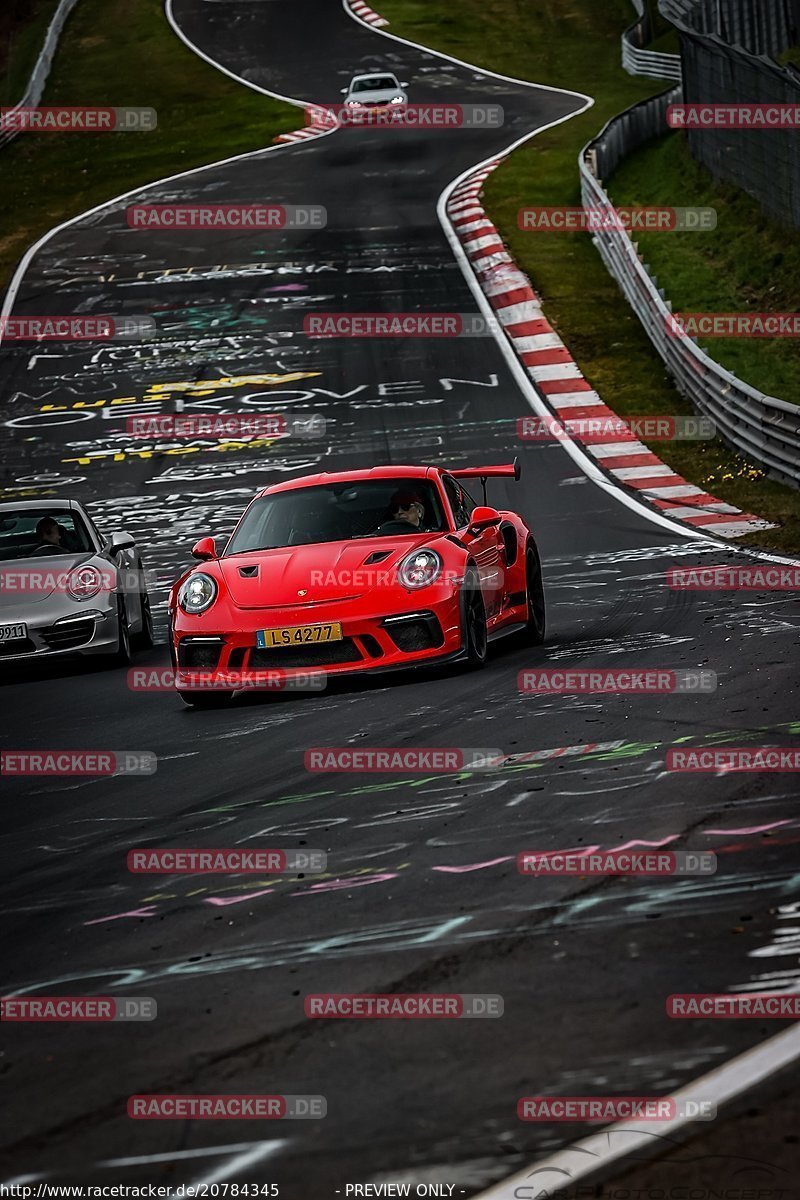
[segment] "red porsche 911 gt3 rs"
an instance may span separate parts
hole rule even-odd
[[[179,578],[170,595],[171,652],[179,694],[189,705],[217,704],[263,677],[287,682],[315,672],[327,677],[461,661],[475,668],[484,664],[490,641],[516,631],[531,644],[542,643],[545,633],[545,607],[540,558],[532,532],[518,514],[486,506],[486,480],[492,477],[520,478],[517,460],[513,464],[448,470],[435,466],[388,466],[303,477],[266,488],[252,500],[221,552],[210,536],[194,545],[192,555],[203,562]],[[465,479],[482,480],[484,504],[477,504],[462,484]]]

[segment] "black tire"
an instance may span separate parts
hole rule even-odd
[[[178,690],[178,694],[185,704],[195,708],[208,709],[223,708],[233,699],[233,690],[215,690],[209,691],[196,691]]]
[[[470,669],[478,669],[484,666],[488,655],[488,636],[486,624],[486,613],[477,570],[474,566],[468,566],[462,586],[462,615],[465,657],[466,666]]]
[[[148,649],[153,647],[155,643],[153,621],[149,595],[144,587],[139,595],[142,617],[142,629],[133,637],[133,643],[136,649]]]
[[[526,550],[526,581],[527,619],[525,630],[525,642],[530,645],[539,645],[544,642],[546,634],[546,609],[541,564],[537,549],[533,543],[529,543]]]
[[[116,650],[109,655],[109,666],[126,667],[131,664],[132,658],[131,638],[123,599],[118,595],[117,602],[118,636],[118,642]]]

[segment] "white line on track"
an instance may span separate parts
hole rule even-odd
[[[28,248],[15,271],[4,297],[0,313],[0,346],[3,339],[3,319],[10,315],[20,286],[33,259],[40,249],[59,233],[81,222],[86,218],[160,185],[235,162],[270,153],[286,150],[295,143],[281,143],[237,155],[160,178],[118,195],[77,215],[53,227]],[[237,82],[261,94],[305,110],[305,102],[275,92],[244,79],[212,59],[196,46],[183,32],[175,20],[172,9],[172,0],[166,0],[165,13],[168,21],[176,35],[188,48],[213,67]],[[334,128],[325,133],[318,134],[320,138],[335,132]]]
[[[196,1158],[236,1154],[250,1151],[257,1146],[261,1146],[265,1144],[260,1142],[252,1142],[224,1145],[210,1146],[145,1155],[130,1156],[100,1161],[99,1166],[106,1168],[111,1168],[167,1162]]]
[[[496,316],[472,269],[446,212],[447,200],[458,184],[483,166],[507,155],[534,136],[577,116],[595,103],[586,94],[505,76],[366,24],[341,0],[346,15],[375,34],[457,64],[482,75],[537,90],[555,91],[586,100],[581,109],[531,131],[502,151],[467,169],[444,189],[437,202],[437,215],[458,263],[479,307],[488,318]],[[675,1094],[676,1099],[712,1099],[720,1106],[800,1057],[800,1023],[702,1077]],[[586,1157],[569,1176],[574,1182],[610,1164],[639,1145],[653,1145],[652,1133],[672,1131],[688,1123],[688,1118],[676,1118],[669,1122],[649,1123],[647,1134],[626,1123],[619,1123],[549,1158],[531,1169],[568,1170],[569,1155],[579,1149],[583,1155],[594,1155],[594,1161],[587,1166]],[[50,229],[25,252],[4,296],[0,317],[9,316],[20,286],[35,254],[55,235],[94,214],[159,185],[237,161],[286,149],[288,144],[280,144],[234,156],[170,175],[120,194]],[[287,1141],[277,1139],[269,1142],[209,1148],[127,1159],[108,1160],[104,1165],[120,1166],[242,1151],[194,1184],[207,1186],[276,1153]],[[684,537],[715,543],[715,539],[659,516],[613,485],[574,443],[561,443],[589,479],[649,521]],[[304,109],[306,103],[277,93],[242,78],[205,54],[181,30],[174,17],[171,0],[166,0],[165,10],[168,21],[179,39],[211,66],[249,89]],[[519,360],[502,333],[493,334],[522,392],[535,412],[542,416],[552,415],[532,387]],[[530,1178],[531,1170],[519,1173],[482,1193],[475,1200],[513,1200],[514,1188]],[[608,1133],[631,1129],[631,1137],[621,1149],[609,1150]],[[771,561],[791,563],[795,561],[749,548],[739,548],[722,543],[730,548]],[[5,1186],[37,1180],[41,1175],[23,1175],[6,1182]]]
[[[555,1190],[570,1186],[616,1164],[634,1151],[649,1148],[655,1153],[664,1148],[658,1139],[692,1123],[690,1118],[682,1116],[665,1121],[647,1123],[644,1128],[633,1122],[620,1122],[575,1143],[478,1194],[473,1200],[517,1200],[524,1195],[527,1200],[553,1195]],[[674,1100],[710,1101],[720,1107],[748,1090],[800,1057],[800,1022],[692,1082],[673,1095]],[[611,1134],[625,1134],[612,1145]],[[703,1124],[697,1131],[708,1131],[708,1126]],[[535,1171],[538,1182],[530,1183]]]
[[[545,90],[579,98],[585,103],[573,112],[530,131],[507,147],[465,170],[444,189],[437,202],[437,215],[457,261],[479,307],[487,318],[494,337],[522,393],[536,414],[548,418],[553,415],[537,393],[514,350],[503,333],[495,329],[496,315],[483,291],[447,213],[446,207],[450,196],[462,182],[498,159],[506,157],[515,149],[537,135],[581,114],[594,104],[593,98],[583,93],[533,83],[481,68],[442,52],[421,46],[395,34],[368,26],[376,36],[384,37],[455,63],[479,74],[535,90]],[[591,481],[641,516],[679,536],[708,541],[708,536],[662,517],[613,484],[586,453],[573,441],[565,441],[560,444]],[[352,19],[363,25],[346,1],[342,0],[343,8]]]
[[[194,1187],[210,1186],[228,1179],[231,1175],[241,1172],[255,1164],[273,1156],[280,1149],[287,1144],[287,1139],[277,1139],[261,1143],[238,1155],[232,1160],[224,1163],[199,1179],[195,1181]]]
[[[734,1059],[676,1094],[681,1098],[695,1098],[695,1089],[702,1088],[704,1100],[716,1098],[718,1104],[731,1099],[800,1056],[800,1027],[799,1023],[751,1051]],[[419,45],[392,33],[370,27],[375,34],[427,52],[483,74],[532,88],[566,92],[587,100],[583,108],[528,133],[508,147],[467,169],[444,189],[438,200],[437,214],[457,261],[479,307],[487,318],[497,317],[475,274],[447,213],[447,202],[460,183],[497,159],[507,157],[513,150],[538,134],[578,115],[594,104],[593,99],[581,93],[534,84],[481,69],[447,54]],[[793,563],[797,560],[750,548],[738,547],[661,516],[615,486],[575,442],[560,442],[588,479],[644,518],[684,538],[716,544],[749,556],[781,563]],[[533,387],[519,359],[503,333],[496,329],[493,319],[488,324],[523,394],[537,415],[548,417],[552,414]],[[584,1154],[593,1153],[598,1156],[589,1169],[585,1159],[571,1179],[576,1180],[597,1169],[601,1155],[605,1152],[606,1162],[622,1153],[610,1156],[607,1131],[576,1145]],[[513,1189],[528,1178],[530,1171],[520,1173],[482,1193],[474,1200],[515,1200]],[[563,1170],[570,1151],[564,1151],[539,1165]],[[649,1132],[640,1136],[643,1144],[652,1144],[652,1134],[659,1128],[648,1122]],[[672,1130],[683,1124],[685,1120],[677,1119],[664,1125]],[[346,12],[354,21],[359,19],[342,0]],[[621,1124],[610,1128],[620,1132],[625,1126]],[[626,1139],[626,1153],[634,1147]]]
[[[575,96],[585,101],[583,107],[554,121],[536,128],[508,146],[464,171],[444,189],[438,200],[437,215],[466,281],[484,315],[490,319],[489,327],[522,393],[535,413],[540,417],[551,418],[553,413],[544,403],[530,381],[523,365],[503,332],[496,328],[497,314],[491,306],[470,263],[447,212],[448,199],[459,185],[480,170],[507,156],[531,138],[581,114],[594,104],[593,98],[584,93],[507,76],[469,63],[456,57],[364,23],[351,9],[346,0],[341,0],[344,10],[350,18],[379,37],[384,37],[459,65],[480,75],[519,85],[534,90],[542,90]],[[558,443],[573,459],[587,478],[643,518],[681,537],[720,546],[739,554],[777,563],[796,565],[797,560],[754,548],[737,546],[733,543],[682,523],[677,523],[659,514],[616,485],[578,444],[569,439]]]

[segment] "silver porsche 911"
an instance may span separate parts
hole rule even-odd
[[[69,654],[104,657],[122,666],[130,661],[133,646],[153,646],[153,623],[141,555],[132,536],[122,531],[102,536],[81,503],[69,499],[8,502],[0,504],[0,662],[19,661]]]

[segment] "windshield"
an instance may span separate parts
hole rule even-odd
[[[392,76],[376,76],[358,80],[354,80],[350,89],[354,93],[377,90],[399,89],[398,81]]]
[[[10,561],[23,558],[67,554],[77,554],[94,549],[84,523],[78,514],[71,510],[21,509],[17,510],[0,510],[0,561]]]
[[[426,480],[397,477],[392,479],[353,481],[280,492],[260,498],[251,505],[225,551],[225,555],[298,545],[341,541],[373,535],[397,537],[447,529],[437,490]]]

